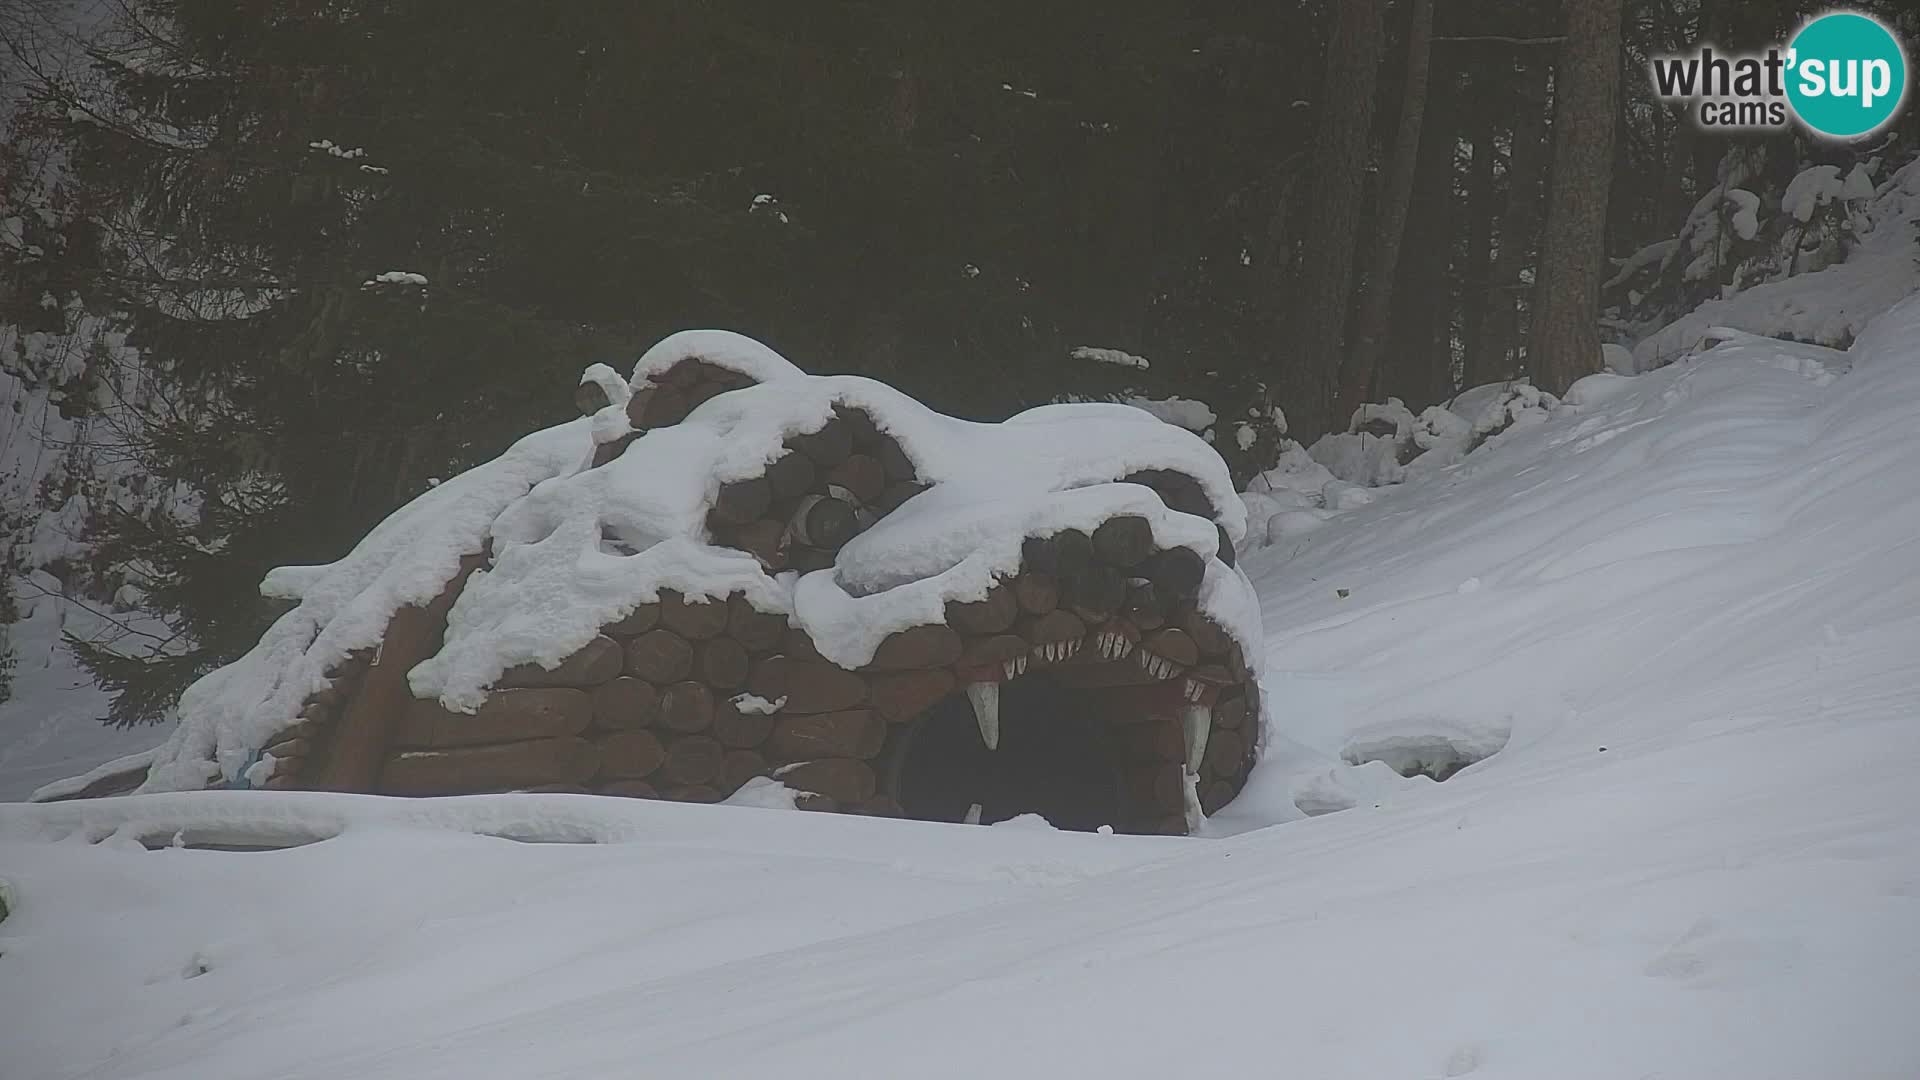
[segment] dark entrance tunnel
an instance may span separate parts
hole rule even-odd
[[[1090,832],[1105,824],[1121,830],[1128,819],[1119,734],[1124,728],[1102,715],[1087,695],[1062,686],[1044,673],[1032,673],[1001,687],[999,748],[988,751],[982,740],[972,706],[964,693],[950,694],[915,722],[896,764],[895,789],[906,816],[923,820],[962,822],[975,802],[982,806],[980,823],[989,824],[1029,813],[1038,813],[1058,828]]]

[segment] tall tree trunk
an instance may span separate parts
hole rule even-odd
[[[1495,130],[1491,117],[1495,99],[1488,86],[1488,73],[1483,69],[1474,73],[1469,97],[1471,161],[1466,182],[1468,230],[1464,268],[1466,288],[1462,314],[1463,370],[1464,386],[1470,387],[1487,382],[1493,367],[1486,354],[1485,308],[1469,299],[1487,287],[1491,273],[1495,193]]]
[[[1453,392],[1453,332],[1457,276],[1453,271],[1456,219],[1455,160],[1461,114],[1459,65],[1437,53],[1429,82],[1427,113],[1398,279],[1390,344],[1379,379],[1379,393],[1399,396],[1414,408],[1446,400]],[[1466,290],[1469,303],[1477,299],[1478,291]]]
[[[1695,200],[1701,198],[1718,183],[1718,168],[1726,149],[1726,140],[1722,138],[1703,137],[1696,130],[1691,141],[1695,182]],[[1713,43],[1720,51],[1729,48],[1727,38],[1732,22],[1727,0],[1699,0],[1698,23],[1693,40]],[[1689,126],[1697,122],[1698,115],[1697,105],[1688,119]]]
[[[1482,347],[1488,377],[1507,378],[1517,369],[1520,356],[1518,308],[1521,274],[1537,245],[1544,180],[1549,158],[1547,135],[1547,65],[1543,59],[1522,57],[1517,86],[1517,100],[1508,170],[1508,204],[1499,230],[1499,245],[1491,267],[1485,301],[1487,306]]]
[[[1342,372],[1335,408],[1335,420],[1349,414],[1370,396],[1387,336],[1402,242],[1419,159],[1426,106],[1433,18],[1433,0],[1412,0],[1407,45],[1407,70],[1402,106],[1386,181],[1381,188],[1368,276],[1363,288],[1355,344]]]
[[[1342,355],[1346,321],[1352,296],[1354,251],[1362,205],[1378,68],[1384,45],[1384,0],[1338,0],[1327,51],[1328,57],[1321,95],[1318,145],[1300,262],[1295,269],[1295,306],[1292,334],[1277,341],[1274,354],[1281,362],[1277,381],[1294,438],[1308,444],[1326,431],[1330,419],[1333,376]]]
[[[1533,296],[1529,367],[1538,386],[1560,393],[1575,380],[1600,368],[1600,345],[1596,326],[1599,288],[1605,259],[1604,238],[1620,67],[1619,57],[1623,0],[1565,0],[1567,33],[1556,96],[1553,158],[1547,222]]]

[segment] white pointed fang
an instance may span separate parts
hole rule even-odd
[[[1082,641],[1076,640],[1071,640],[1058,643],[1058,659],[1063,660],[1071,659],[1077,653]]]
[[[1016,665],[1017,661],[1014,659],[1009,659],[1003,662],[1003,676],[1004,680],[1009,681],[1015,677],[1016,673]]]
[[[982,804],[974,803],[970,806],[963,820],[963,824],[975,825],[979,825],[983,809]]]
[[[999,741],[999,716],[1000,684],[991,682],[971,682],[966,687],[966,692],[975,714],[978,727],[984,744],[990,750],[996,749]]]
[[[1187,770],[1189,774],[1197,774],[1206,751],[1212,722],[1211,707],[1203,704],[1193,704],[1185,708],[1183,716],[1185,731]]]
[[[1190,678],[1183,681],[1183,696],[1187,702],[1199,702],[1204,692],[1204,684]]]
[[[1027,656],[1023,655],[1015,659],[1016,669],[1016,674],[1023,674],[1027,671],[1029,659]]]

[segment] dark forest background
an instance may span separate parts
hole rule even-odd
[[[1284,433],[1306,443],[1387,394],[1420,408],[1474,385],[1524,376],[1555,392],[1599,365],[1599,344],[1644,332],[1779,256],[1782,237],[1719,234],[1707,274],[1651,264],[1623,287],[1618,262],[1680,232],[1734,180],[1770,200],[1803,167],[1912,154],[1914,117],[1860,145],[1705,133],[1649,95],[1646,58],[1709,41],[1741,49],[1779,42],[1818,4],[1773,0],[1282,0],[1270,3],[885,2],[369,0],[0,0],[10,107],[0,189],[20,241],[0,250],[0,321],[51,334],[120,331],[141,359],[135,381],[121,349],[93,348],[85,364],[37,372],[25,354],[0,359],[114,433],[52,480],[49,501],[101,480],[102,455],[136,463],[95,496],[86,563],[53,568],[75,591],[136,600],[175,631],[162,647],[76,645],[118,700],[116,722],[154,719],[190,678],[250,646],[269,615],[254,587],[269,566],[337,559],[377,520],[427,485],[569,415],[577,372],[593,360],[623,366],[660,335],[685,327],[727,327],[762,339],[809,370],[873,375],[956,415],[990,420],[1064,395],[1177,394],[1262,425],[1252,446],[1220,446],[1242,478],[1270,463]],[[1072,358],[1080,345],[1150,357],[1148,372]],[[1911,3],[1868,6],[1918,32]]]

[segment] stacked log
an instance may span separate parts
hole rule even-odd
[[[1170,510],[1218,521],[1219,513],[1199,481],[1185,473],[1169,469],[1138,470],[1123,476],[1119,482],[1140,484],[1153,490]]]
[[[1123,745],[1129,805],[1121,828],[1139,832],[1183,831],[1188,771],[1208,813],[1237,796],[1257,750],[1259,696],[1240,643],[1196,606],[1205,561],[1190,549],[1157,547],[1148,519],[1123,513],[1087,531],[1067,530],[1023,542],[1021,564],[976,600],[949,603],[940,623],[906,628],[883,639],[868,665],[850,671],[823,659],[805,633],[738,594],[714,598],[663,591],[658,601],[639,605],[553,668],[524,663],[503,673],[477,713],[456,715],[433,702],[413,701],[398,720],[375,790],[409,796],[511,790],[571,791],[716,802],[756,777],[773,776],[804,794],[806,807],[890,816],[902,813],[894,763],[915,720],[971,682],[1008,680],[1036,670],[1101,699]],[[904,449],[862,410],[841,408],[817,430],[794,436],[765,474],[719,486],[707,521],[716,539],[752,552],[771,570],[829,567],[839,546],[923,488]],[[324,761],[329,731],[358,693],[373,659],[370,651],[350,658],[270,747],[269,787],[310,786]],[[664,375],[636,408],[646,427],[676,421],[699,402],[745,381],[710,366],[681,364]],[[1210,512],[1196,483],[1175,472],[1131,476],[1189,512]],[[1180,714],[1194,702],[1213,708],[1212,732],[1199,763],[1187,762]]]
[[[914,720],[971,681],[1001,681],[1043,668],[1063,683],[1097,696],[1124,740],[1129,807],[1121,828],[1141,833],[1184,829],[1186,773],[1192,768],[1203,808],[1214,812],[1239,792],[1255,751],[1259,698],[1238,641],[1196,606],[1198,557],[1183,549],[1157,550],[1144,519],[1121,515],[1092,530],[1027,540],[1022,565],[976,600],[948,604],[941,623],[906,628],[885,638],[861,670],[844,669],[822,658],[807,635],[777,613],[758,610],[741,594],[709,599],[664,590],[656,602],[640,605],[551,669],[526,663],[504,673],[477,713],[455,714],[430,701],[415,701],[401,720],[377,790],[409,796],[507,790],[582,790],[614,795],[699,801],[721,800],[755,777],[772,776],[806,794],[809,808],[880,814],[900,813],[891,767]],[[310,761],[319,736],[367,664],[358,657],[277,743],[276,761]],[[1213,728],[1201,762],[1186,763],[1180,710],[1195,701],[1213,706]],[[794,449],[811,464],[845,447],[831,435]],[[274,786],[298,786],[298,768],[275,773]],[[860,446],[862,426],[851,423],[844,446]]]
[[[814,793],[811,809],[853,809],[876,796],[879,780],[872,763],[886,746],[888,721],[875,707],[873,680],[862,673],[848,671],[818,657],[809,647],[757,660],[748,683],[750,691],[760,699],[782,703],[757,750],[772,767],[772,774],[793,789]]]
[[[883,432],[865,410],[838,406],[818,429],[787,438],[780,456],[759,476],[720,484],[706,521],[714,542],[753,554],[770,573],[786,570],[806,572],[830,567],[838,550],[849,540],[924,489],[911,460],[895,438]]]
[[[503,674],[476,713],[456,714],[431,701],[413,701],[396,734],[396,749],[382,769],[378,790],[392,794],[422,795],[511,790],[571,790],[695,801],[718,801],[749,779],[770,772],[772,765],[728,753],[753,750],[770,736],[774,718],[742,710],[736,702],[756,661],[772,656],[785,641],[785,616],[756,610],[742,595],[706,599],[664,590],[657,601],[640,605],[553,668],[522,664]]]
[[[628,403],[629,422],[636,432],[680,423],[693,410],[714,396],[756,384],[751,377],[696,358],[687,358],[654,377],[649,384],[635,391]]]
[[[409,796],[500,791],[570,791],[690,801],[719,801],[756,777],[775,776],[804,794],[804,807],[881,815],[902,814],[897,765],[917,722],[945,698],[1037,671],[1099,700],[1100,713],[1111,718],[1128,799],[1123,827],[1138,832],[1183,832],[1189,783],[1209,813],[1237,796],[1257,752],[1259,693],[1241,644],[1197,607],[1206,561],[1191,549],[1158,547],[1148,517],[1119,513],[1095,525],[1023,540],[1020,563],[979,598],[946,604],[941,621],[887,635],[866,665],[852,671],[823,659],[807,634],[743,596],[690,596],[667,590],[613,622],[557,665],[520,664],[501,674],[476,713],[456,714],[431,701],[393,700],[415,653],[437,649],[447,609],[481,556],[470,557],[440,598],[395,623],[382,650],[361,650],[328,673],[329,683],[263,751],[266,772],[249,778],[274,789],[335,785],[373,769],[372,790]],[[717,484],[705,521],[714,541],[754,555],[768,571],[826,569],[844,544],[928,487],[906,448],[863,409],[841,405],[815,429],[793,435],[762,474]],[[595,465],[614,459],[640,432],[681,422],[704,402],[756,380],[698,358],[688,358],[657,374],[626,401],[631,433],[596,448]],[[1121,480],[1149,487],[1172,510],[1215,520],[1220,516],[1198,481],[1176,469],[1131,472]],[[1190,751],[1181,715],[1200,706],[1211,711],[1210,737]],[[575,403],[587,415],[611,404],[604,387],[581,384]],[[1222,527],[1218,556],[1231,566],[1233,551]]]
[[[570,790],[687,801],[719,801],[753,778],[781,773],[786,784],[808,792],[807,808],[897,813],[891,799],[876,804],[878,777],[870,763],[885,747],[890,719],[909,720],[953,687],[950,673],[919,668],[869,678],[821,660],[803,633],[788,627],[784,615],[758,610],[741,594],[711,600],[664,591],[657,602],[640,605],[553,668],[522,664],[505,673],[474,714],[453,713],[433,701],[413,701],[399,722],[376,789],[397,796],[499,791]],[[888,647],[902,667],[952,659],[958,638],[944,627],[930,627]],[[304,723],[289,730],[285,748],[297,756],[313,729]],[[338,691],[314,702],[314,713],[337,705]]]
[[[357,697],[375,657],[375,649],[361,649],[327,671],[327,685],[306,699],[293,723],[279,731],[262,750],[261,760],[268,763],[267,775],[252,785],[274,790],[296,789],[313,786],[324,766],[337,724],[347,704]]]
[[[626,409],[631,433],[596,446],[592,466],[598,467],[618,457],[642,433],[651,429],[677,424],[702,403],[719,394],[753,385],[756,381],[748,376],[696,358],[688,358],[679,362],[630,395]],[[575,403],[582,415],[591,416],[611,403],[603,387],[593,381],[584,381],[576,388]]]

